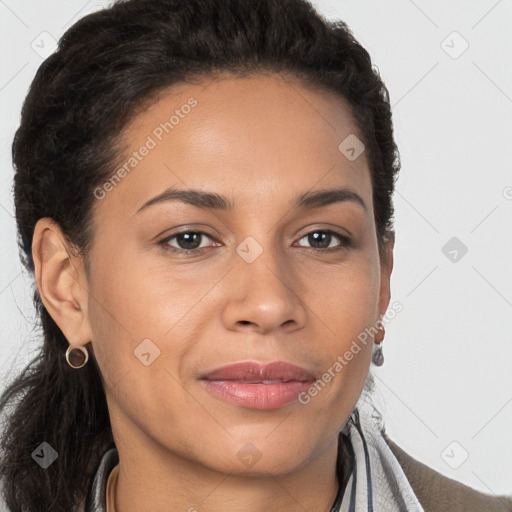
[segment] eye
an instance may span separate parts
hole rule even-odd
[[[351,240],[348,236],[329,230],[314,230],[304,236],[300,240],[308,239],[307,240],[311,247],[316,252],[330,252],[331,249],[338,250],[351,246]],[[331,242],[336,238],[341,241],[341,245],[336,246],[332,246]]]
[[[166,250],[170,250],[179,254],[190,255],[200,254],[205,247],[201,247],[201,242],[205,237],[211,240],[214,240],[207,234],[200,231],[189,231],[191,230],[178,233],[165,238],[157,243]],[[175,239],[178,247],[173,246],[170,242]]]
[[[186,256],[194,256],[202,253],[208,246],[202,244],[205,238],[213,241],[213,238],[205,232],[188,230],[176,233],[161,240],[158,244],[165,250]],[[300,240],[306,239],[311,246],[311,250],[318,253],[335,251],[350,247],[351,245],[351,240],[348,236],[329,230],[315,230],[303,236]],[[337,238],[342,243],[335,246],[330,245]],[[175,240],[176,246],[170,242]]]

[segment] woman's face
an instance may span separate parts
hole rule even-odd
[[[388,306],[392,245],[387,245],[388,262],[379,258],[372,200],[372,187],[366,154],[355,137],[358,132],[344,102],[332,94],[313,91],[281,76],[255,76],[245,79],[229,78],[175,86],[135,119],[125,134],[126,150],[110,181],[95,190],[94,233],[88,289],[87,319],[93,351],[103,376],[116,443],[126,451],[156,449],[223,472],[289,472],[307,463],[332,444],[360,396],[369,369],[373,338],[362,344],[358,336],[376,323]],[[206,382],[205,375],[224,365],[250,361],[261,365],[280,360],[303,368],[303,375],[289,374],[290,383],[246,383],[251,374],[219,375]],[[326,372],[332,376],[308,394],[307,378],[321,379]],[[312,201],[306,199],[326,190],[350,191]],[[286,379],[279,367],[271,380]]]

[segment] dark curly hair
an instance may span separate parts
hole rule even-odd
[[[15,207],[21,258],[27,270],[33,271],[31,246],[35,223],[42,217],[52,217],[87,263],[88,248],[94,234],[91,221],[95,199],[93,190],[111,176],[111,170],[122,157],[121,135],[129,122],[165,88],[196,78],[211,78],[219,71],[239,76],[255,73],[286,73],[315,90],[332,91],[348,103],[364,142],[371,173],[376,229],[380,250],[385,239],[394,238],[392,196],[400,165],[393,133],[389,94],[366,50],[358,43],[344,21],[328,21],[306,0],[119,0],[107,8],[80,19],[60,39],[57,50],[41,64],[25,98],[20,124],[13,141]],[[38,354],[9,385],[0,399],[0,411],[5,415],[0,443],[1,454],[0,477],[4,499],[11,512],[69,512],[82,502],[103,452],[114,444],[102,378],[95,360],[78,371],[70,368],[63,357],[69,343],[43,305],[36,288],[33,295],[43,334],[43,343]],[[30,457],[43,440],[58,451],[57,460],[44,471]]]

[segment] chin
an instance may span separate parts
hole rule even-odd
[[[201,453],[203,464],[218,472],[235,475],[250,476],[254,477],[271,475],[275,476],[284,475],[298,470],[312,458],[315,448],[312,444],[310,435],[304,440],[296,436],[278,436],[267,428],[251,435],[242,436],[231,441],[229,446],[219,444],[215,450]]]

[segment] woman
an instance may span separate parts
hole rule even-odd
[[[0,408],[14,407],[3,434],[1,475],[6,505],[13,511],[273,511],[423,511],[512,510],[509,498],[488,496],[440,475],[409,456],[388,437],[370,398],[372,383],[370,364],[382,365],[385,318],[389,309],[394,236],[392,196],[399,167],[387,91],[368,56],[343,22],[327,23],[305,0],[128,0],[82,19],[64,34],[57,51],[42,64],[28,93],[13,145],[16,214],[23,260],[36,282],[35,300],[45,335],[41,353],[5,391]]]

